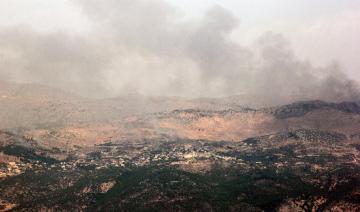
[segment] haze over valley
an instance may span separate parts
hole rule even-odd
[[[42,2],[33,0],[27,2],[3,0],[0,8],[0,211],[339,211],[360,211],[360,92],[358,71],[360,67],[353,54],[360,51],[358,44],[360,4],[353,0],[346,0],[341,5],[333,1],[294,1],[294,5],[281,1],[270,0],[271,4],[260,2],[203,0],[197,2],[173,0],[67,0]]]

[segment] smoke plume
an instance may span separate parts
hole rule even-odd
[[[216,6],[209,9],[201,19],[185,20],[176,9],[161,0],[76,0],[75,3],[89,19],[93,25],[90,33],[76,36],[62,32],[47,34],[37,32],[25,26],[19,26],[0,28],[0,79],[44,84],[72,91],[85,96],[102,98],[132,93],[138,93],[146,95],[170,95],[194,97],[215,97],[237,95],[254,96],[273,104],[306,99],[320,99],[329,101],[358,100],[360,96],[358,85],[341,72],[340,64],[332,63],[325,67],[315,67],[308,62],[298,59],[285,38],[273,32],[266,32],[250,46],[243,46],[232,39],[232,32],[242,25],[240,21],[226,9]]]

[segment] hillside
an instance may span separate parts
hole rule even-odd
[[[186,211],[195,209],[200,211],[360,211],[360,106],[355,102],[332,103],[321,101],[304,101],[278,106],[251,108],[237,103],[239,99],[194,99],[171,97],[126,96],[109,99],[89,99],[73,96],[60,90],[42,86],[1,83],[0,90],[0,211],[29,211],[50,210],[63,211],[144,210],[167,211]]]

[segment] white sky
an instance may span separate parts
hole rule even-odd
[[[239,28],[234,34],[234,38],[245,45],[249,44],[261,34],[269,30],[280,33],[290,40],[297,55],[312,62],[317,65],[323,65],[334,59],[339,61],[350,75],[355,79],[360,79],[360,0],[237,0],[165,0],[177,8],[187,18],[199,18],[207,8],[215,4],[219,5],[233,12],[241,21]],[[61,30],[70,33],[86,33],[91,27],[90,21],[82,14],[80,9],[73,5],[70,0],[0,0],[0,26],[27,25],[43,32]]]

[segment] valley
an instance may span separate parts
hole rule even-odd
[[[215,101],[179,100],[172,102],[173,98],[164,97],[165,101],[150,98],[131,100],[117,99],[97,100],[65,98],[60,95],[43,96],[41,101],[36,97],[13,97],[9,91],[5,95],[13,100],[1,100],[0,161],[0,211],[41,211],[45,210],[66,211],[144,211],[148,210],[163,211],[184,211],[191,210],[205,211],[360,211],[360,106],[354,102],[329,103],[321,101],[303,101],[286,105],[261,108],[244,107],[235,102],[223,104]],[[29,109],[17,110],[24,107]]]

